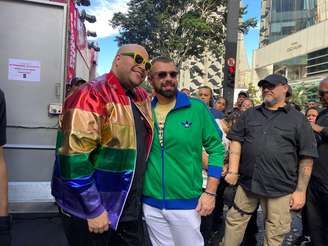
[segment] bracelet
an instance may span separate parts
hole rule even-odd
[[[228,171],[228,174],[235,175],[235,176],[239,176],[240,175],[236,172],[234,172]]]
[[[215,197],[218,195],[215,193],[209,192],[205,190],[204,190],[203,194],[204,193],[210,196]]]

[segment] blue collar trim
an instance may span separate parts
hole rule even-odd
[[[177,90],[176,97],[176,104],[174,108],[174,110],[186,107],[189,107],[191,105],[190,101],[188,97],[185,93],[178,91]],[[153,109],[156,105],[158,101],[157,97],[155,96],[152,101],[151,104],[151,105]]]

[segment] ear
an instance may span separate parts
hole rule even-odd
[[[288,89],[288,85],[284,85],[284,89],[287,94]]]
[[[115,66],[119,66],[118,65],[121,60],[122,56],[119,54],[117,54],[114,59],[114,62]]]

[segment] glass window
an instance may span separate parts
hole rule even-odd
[[[272,0],[271,5],[271,18],[270,23],[271,23],[269,35],[268,39],[270,44],[271,43],[290,34],[294,33],[312,25],[315,24],[316,19],[317,15],[317,0]]]

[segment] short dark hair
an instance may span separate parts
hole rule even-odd
[[[152,67],[156,62],[169,63],[173,63],[175,64],[174,60],[168,57],[164,56],[160,56],[158,57],[157,57],[153,59],[152,59],[151,63]]]
[[[151,75],[153,70],[153,66],[158,62],[167,63],[172,63],[176,66],[174,61],[171,58],[163,56],[158,56],[160,57],[157,57],[153,59],[152,58],[151,65],[152,65],[150,71],[150,75]]]
[[[247,91],[241,91],[238,93],[238,97],[240,97],[242,95],[246,97],[247,98],[249,98],[249,95]]]
[[[313,110],[317,111],[319,114],[319,110],[315,107],[311,107],[307,109],[306,108],[305,115],[306,116],[307,116],[308,111]]]
[[[79,77],[75,77],[71,80],[70,85],[73,86],[79,86],[87,82],[86,81],[86,80],[83,79]]]
[[[214,96],[212,88],[208,86],[204,85],[197,88],[198,92],[200,89],[207,89],[209,90],[211,94],[210,97],[209,106],[212,107],[213,107],[213,99],[214,101],[213,94]]]

